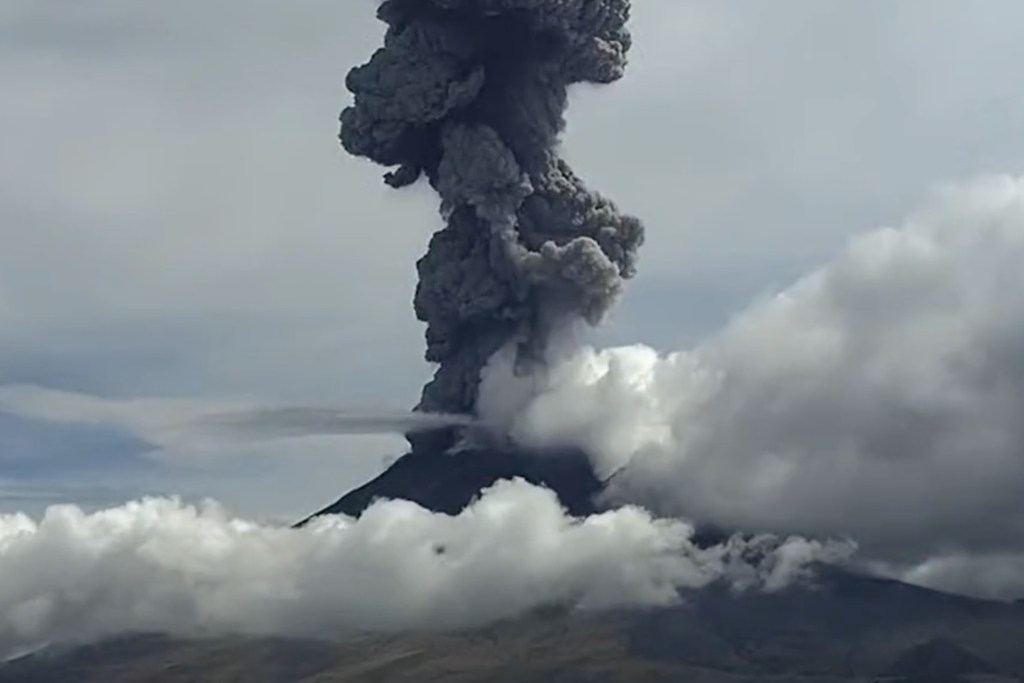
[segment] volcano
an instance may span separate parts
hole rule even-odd
[[[357,517],[376,500],[397,499],[412,501],[429,510],[452,515],[459,513],[484,490],[500,480],[520,478],[553,491],[569,514],[579,517],[596,513],[600,507],[597,498],[604,484],[595,474],[585,452],[575,449],[526,450],[509,446],[485,445],[452,450],[435,447],[429,440],[417,440],[414,448],[397,460],[375,479],[347,493],[336,501],[299,523],[300,526],[319,515],[340,514]]]

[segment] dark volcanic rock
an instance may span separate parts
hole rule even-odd
[[[448,514],[458,514],[485,489],[501,480],[521,478],[531,483],[547,487],[555,493],[569,513],[575,516],[583,516],[597,512],[596,496],[604,485],[595,475],[585,454],[581,451],[565,449],[556,451],[536,452],[500,447],[476,447],[455,452],[420,447],[400,458],[378,477],[347,494],[301,523],[323,514],[342,514],[358,517],[375,499],[401,499],[415,502],[428,509]]]
[[[841,675],[872,680],[908,677],[916,681],[943,674],[958,675],[1000,672],[1024,673],[1024,658],[1017,643],[1024,642],[1024,613],[1012,605],[947,594],[889,579],[868,576],[840,568],[819,566],[811,583],[798,583],[776,593],[735,593],[722,584],[684,593],[683,605],[650,611],[632,620],[627,631],[631,654],[650,660],[706,667],[739,675],[794,674],[805,676]]]
[[[888,671],[889,675],[931,680],[939,676],[950,676],[970,674],[988,674],[997,673],[996,667],[951,640],[944,638],[933,638],[902,653]]]

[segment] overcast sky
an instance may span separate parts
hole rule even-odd
[[[95,506],[154,492],[216,497],[239,513],[273,519],[302,516],[375,473],[403,444],[394,437],[321,437],[217,449],[164,437],[160,417],[180,405],[212,406],[235,400],[393,411],[414,404],[429,370],[422,361],[422,330],[411,312],[414,264],[439,222],[433,197],[422,187],[396,194],[380,184],[380,169],[346,157],[335,141],[347,69],[367,58],[381,38],[372,0],[140,3],[123,0],[0,1],[0,146],[0,397],[31,397],[40,410],[0,413],[0,510],[35,510],[57,500]],[[1024,171],[1024,93],[1015,84],[1024,6],[1015,0],[845,0],[740,1],[642,0],[634,10],[635,48],[626,80],[607,88],[582,88],[573,96],[565,154],[589,183],[647,221],[648,236],[637,278],[598,340],[679,348],[711,332],[760,293],[777,289],[838,251],[848,236],[900,221],[937,185],[982,174]]]

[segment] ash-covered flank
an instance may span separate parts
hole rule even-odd
[[[427,509],[447,514],[457,515],[484,490],[500,480],[518,478],[553,490],[568,513],[575,516],[587,516],[600,510],[597,499],[604,485],[594,474],[585,453],[573,450],[539,453],[488,447],[481,447],[452,453],[424,450],[404,455],[379,476],[361,487],[354,489],[301,523],[320,515],[341,514],[358,517],[373,501],[381,499],[399,499],[412,501]]]

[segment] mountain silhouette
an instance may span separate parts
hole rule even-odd
[[[326,514],[341,514],[358,517],[373,501],[380,499],[400,499],[414,502],[430,510],[447,514],[458,514],[485,489],[501,480],[520,478],[553,491],[570,515],[585,516],[598,511],[596,499],[603,487],[602,481],[596,477],[585,453],[575,449],[529,450],[505,446],[486,445],[454,450],[432,447],[420,441],[412,451],[402,456],[376,478],[344,495],[339,499],[298,524],[304,524],[314,517]]]

